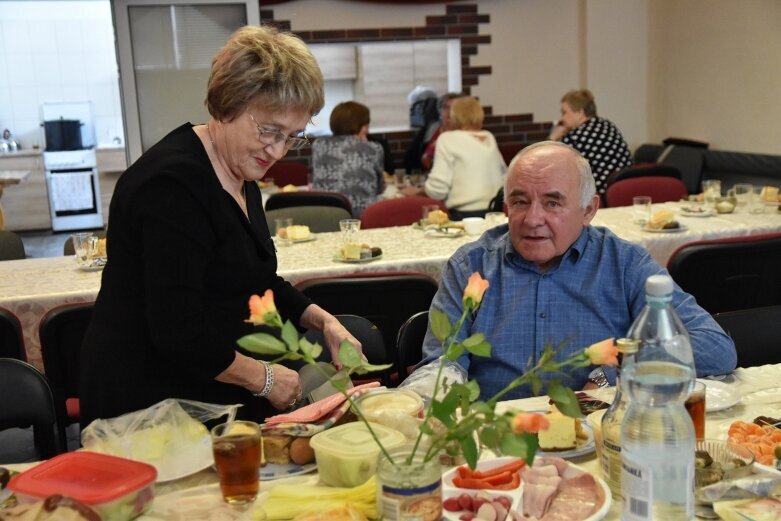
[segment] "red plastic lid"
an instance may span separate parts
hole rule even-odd
[[[54,494],[59,494],[71,497],[88,505],[96,505],[114,500],[141,489],[153,482],[157,476],[157,470],[151,465],[122,458],[88,451],[78,451],[58,455],[16,476],[10,481],[8,488],[15,493],[36,497],[42,499]]]

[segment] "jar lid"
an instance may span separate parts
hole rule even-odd
[[[332,455],[348,459],[364,458],[368,455],[375,455],[380,452],[380,448],[363,422],[352,422],[337,427],[331,428],[317,434],[311,438],[310,444],[315,451],[323,451]],[[395,447],[404,443],[406,439],[402,433],[379,424],[370,422],[371,427],[382,445],[387,449]]]
[[[143,463],[109,455],[86,451],[78,451],[58,455],[16,476],[10,481],[8,488],[15,493],[43,499],[54,494],[68,496],[87,505],[96,505],[114,500],[141,489],[156,480],[157,472],[153,466]]]

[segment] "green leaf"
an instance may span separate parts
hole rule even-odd
[[[480,442],[485,446],[489,448],[495,448],[499,446],[500,438],[497,429],[491,426],[487,426],[481,430],[479,434]]]
[[[450,405],[433,399],[431,406],[431,412],[432,416],[444,424],[448,428],[452,427],[455,423],[455,419],[453,417],[453,413],[456,407],[450,407]]]
[[[548,390],[548,394],[555,404],[558,409],[564,414],[571,417],[576,418],[582,417],[582,412],[581,412],[577,397],[573,391],[556,380],[549,382]]]
[[[291,322],[287,320],[284,324],[281,330],[281,336],[283,341],[288,345],[289,351],[294,352],[298,351],[299,345],[299,337],[298,332]]]
[[[445,353],[445,357],[449,360],[455,362],[463,353],[465,348],[462,343],[455,343],[450,344],[447,349]]]
[[[427,423],[422,423],[419,427],[419,429],[422,433],[430,436],[434,434],[433,428],[432,427],[429,422],[425,422]]]
[[[386,364],[376,365],[367,363],[363,363],[356,367],[352,368],[353,373],[361,375],[376,371],[381,371],[392,367],[394,364]]]
[[[491,345],[485,339],[485,335],[482,333],[475,333],[463,341],[464,347],[473,355],[484,357],[491,357]]]
[[[542,384],[540,380],[536,375],[532,375],[531,377],[530,375],[530,384],[532,389],[532,393],[534,396],[538,396],[541,392],[542,388]]]
[[[471,406],[471,410],[475,413],[480,414],[493,414],[493,408],[486,403],[481,401],[476,401],[478,402],[473,402]]]
[[[475,469],[476,467],[478,455],[478,447],[471,433],[470,434],[459,439],[459,443],[461,447],[462,453],[468,464],[471,469]]]
[[[343,366],[354,368],[363,364],[363,360],[354,345],[347,340],[343,340],[339,346],[338,357]]]
[[[450,335],[451,333],[452,326],[447,315],[441,311],[436,309],[431,309],[429,313],[429,318],[432,331],[442,345]]]
[[[479,385],[476,380],[470,380],[464,384],[460,384],[467,390],[467,396],[470,402],[476,400],[480,395],[480,389]]]
[[[288,353],[287,345],[278,339],[271,335],[266,333],[254,333],[240,338],[237,342],[237,344],[248,351],[261,354],[270,355],[276,355]]]
[[[529,433],[519,434],[515,434],[508,432],[501,438],[500,449],[502,454],[519,457],[523,458],[530,466],[533,461],[537,450],[537,437]]]

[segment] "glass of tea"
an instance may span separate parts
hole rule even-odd
[[[232,421],[215,426],[211,431],[214,459],[223,498],[227,503],[237,505],[246,505],[252,503],[257,497],[259,486],[259,473],[261,462],[261,432],[258,424],[248,421]]]
[[[706,385],[700,381],[696,381],[692,391],[685,402],[685,406],[693,422],[695,433],[697,439],[704,439],[705,435],[706,392]]]

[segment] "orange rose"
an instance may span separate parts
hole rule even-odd
[[[531,433],[535,433],[541,430],[548,430],[550,426],[549,420],[542,414],[521,412],[514,417],[512,421],[512,431],[514,434]]]
[[[617,356],[618,352],[618,348],[614,343],[614,338],[609,338],[596,343],[585,349],[585,353],[593,365],[606,365],[617,366],[618,364]]]
[[[269,323],[273,317],[278,314],[277,311],[274,300],[273,291],[269,289],[270,290],[266,290],[262,298],[257,295],[252,295],[249,300],[250,318],[246,321],[255,325],[261,325]]]
[[[467,302],[471,301],[473,306],[476,308],[481,302],[485,292],[489,286],[489,282],[481,277],[478,272],[474,272],[470,277],[464,290],[463,299],[464,305],[468,305]]]

